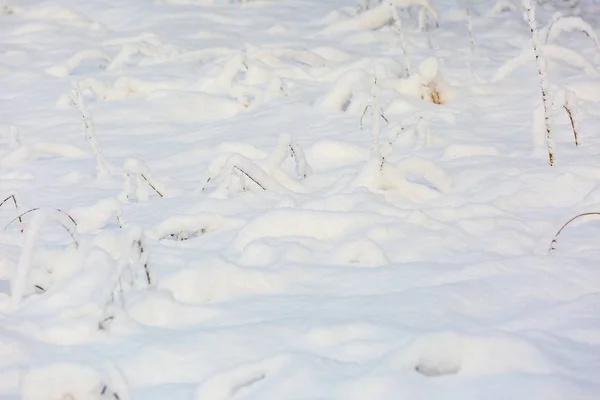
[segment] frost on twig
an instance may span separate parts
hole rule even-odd
[[[71,101],[73,105],[77,110],[82,118],[83,132],[86,139],[90,142],[93,153],[96,159],[97,176],[101,178],[109,177],[110,173],[110,167],[103,155],[97,139],[94,125],[89,112],[86,106],[80,89],[78,84],[74,84],[71,97]]]

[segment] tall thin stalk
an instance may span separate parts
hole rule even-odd
[[[540,83],[544,112],[546,136],[545,138],[548,154],[549,165],[554,167],[555,161],[554,145],[552,140],[551,125],[552,125],[551,116],[552,102],[550,98],[545,62],[542,57],[542,50],[540,46],[535,11],[535,7],[531,1],[532,0],[523,0],[523,5],[526,12],[531,34],[531,41],[535,55]]]

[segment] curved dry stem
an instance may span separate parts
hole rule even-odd
[[[549,247],[549,252],[556,250],[555,245],[557,242],[558,237],[566,227],[574,221],[582,217],[589,216],[600,216],[600,212],[587,212],[585,213],[579,214],[575,216],[566,222],[558,231],[554,236],[554,237]]]
[[[52,219],[64,228],[69,234],[73,240],[76,246],[79,247],[79,242],[75,235],[75,230],[70,228],[57,219]],[[14,218],[5,226],[4,230],[8,229],[8,228],[13,222],[17,220],[21,221],[24,216],[32,212],[38,211],[42,208],[34,208],[26,211]],[[60,209],[56,208],[53,210],[55,210],[69,218],[69,219],[73,224],[76,228],[77,223],[73,217],[66,212]]]
[[[8,200],[12,199],[14,205],[16,210],[18,210],[19,207],[15,196],[14,194],[11,194],[1,202],[0,203],[0,209]],[[19,221],[21,225],[21,232],[22,234],[24,230],[22,218],[20,216],[16,218],[19,220]]]

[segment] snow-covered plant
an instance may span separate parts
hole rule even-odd
[[[438,28],[439,24],[439,14],[437,11],[428,0],[391,0],[394,5],[398,7],[404,8],[408,8],[412,6],[415,6],[419,8],[419,27],[422,31],[428,23],[427,21],[430,17]]]
[[[560,13],[556,13],[545,29],[545,43],[549,44],[555,41],[561,33],[578,31],[582,32],[590,38],[594,43],[600,53],[600,40],[596,32],[589,23],[585,22],[581,17],[575,16],[564,16]]]
[[[0,209],[6,203],[10,200],[12,200],[12,203],[17,211],[17,213],[19,209],[19,205],[20,201],[18,200],[19,196],[18,193],[14,192],[10,194],[10,195],[0,202]],[[24,229],[22,217],[19,215],[17,218],[21,226],[21,231],[22,233]]]
[[[36,244],[39,237],[42,226],[49,220],[59,223],[69,233],[77,247],[79,246],[76,229],[77,224],[71,216],[59,209],[45,209],[35,208],[21,214],[10,222],[7,227],[14,221],[21,218],[27,214],[35,212],[32,219],[27,225],[24,244],[15,272],[10,282],[11,290],[11,304],[13,308],[18,307],[27,290],[27,280],[32,264]]]
[[[327,34],[366,30],[374,30],[389,25],[393,20],[392,10],[389,5],[389,0],[380,1],[378,5],[362,12],[350,18],[335,22],[323,30],[322,33]],[[435,27],[439,26],[439,14],[428,0],[390,0],[394,7],[406,9],[414,6],[419,9],[419,30],[424,31],[428,24],[430,19],[434,21]]]
[[[124,182],[123,190],[119,196],[119,199],[124,202],[130,201],[134,194],[138,201],[144,202],[148,200],[149,195],[148,188],[150,188],[161,198],[165,196],[167,192],[165,185],[154,177],[147,166],[140,161],[135,159],[129,159],[123,164]]]
[[[85,104],[79,85],[75,84],[74,83],[71,95],[71,101],[73,105],[77,110],[82,118],[83,130],[84,135],[91,145],[92,151],[96,159],[96,164],[97,176],[100,178],[104,178],[110,176],[110,166],[105,159],[103,155],[97,139],[94,125],[89,112]]]
[[[439,73],[439,64],[436,58],[431,58],[424,61],[419,67],[419,72],[420,96],[422,99],[427,100],[435,104],[444,104],[447,100],[447,93],[445,84]]]
[[[291,157],[295,163],[296,173],[301,180],[309,176],[312,170],[306,159],[303,149],[293,140],[289,134],[284,134],[280,136],[279,142],[274,152],[266,159],[258,161],[250,159],[241,154],[227,154],[217,157],[210,166],[205,186],[202,191],[206,189],[207,184],[217,179],[222,181],[223,188],[228,192],[234,192],[240,189],[244,191],[256,188],[266,191],[282,194],[291,194],[290,188],[294,191],[304,191],[303,187],[284,172],[281,167],[283,162]]]
[[[424,120],[422,116],[415,116],[405,121],[400,125],[395,127],[390,133],[387,144],[388,152],[391,152],[392,149],[401,136],[413,135],[412,140],[417,140],[419,135],[423,130],[420,125],[424,125]],[[427,133],[429,133],[426,129],[425,139],[426,145],[429,139]]]
[[[271,174],[275,171],[281,169],[283,162],[291,157],[295,163],[295,169],[298,176],[302,180],[312,173],[312,169],[307,163],[303,149],[292,139],[291,135],[286,133],[281,135],[280,136],[276,149],[264,163],[265,170]]]
[[[471,54],[475,54],[475,40],[473,27],[472,20],[472,14],[471,5],[469,0],[467,0],[466,5],[466,6],[467,28],[469,33],[470,43]]]
[[[22,223],[22,217],[31,213],[40,214],[44,214],[44,221],[49,219],[60,224],[69,234],[73,240],[76,247],[79,247],[79,242],[77,230],[77,223],[71,215],[61,209],[55,208],[33,208],[20,214],[9,222],[5,228],[5,230],[9,228],[12,223],[18,220]],[[22,228],[22,233],[25,228]]]
[[[382,153],[380,144],[381,124],[382,119],[388,122],[388,121],[383,113],[380,100],[380,88],[375,77],[371,90],[372,99],[371,103],[366,105],[360,120],[361,130],[363,125],[363,119],[367,111],[371,108],[372,116],[371,141],[371,159],[379,161],[380,169],[382,171],[385,160],[385,158]]]
[[[404,79],[392,79],[388,81],[392,88],[401,93],[428,101],[435,104],[444,104],[448,102],[452,93],[450,88],[447,84],[441,72],[438,60],[434,57],[430,57],[421,62],[416,72],[409,77]]]
[[[573,132],[575,145],[578,146],[580,145],[580,139],[578,117],[578,103],[577,98],[574,92],[567,90],[565,94],[565,99],[563,107],[567,114],[568,119]]]
[[[542,98],[542,102],[544,111],[545,131],[545,137],[548,154],[549,164],[552,167],[555,163],[555,158],[551,128],[552,123],[551,118],[552,103],[549,90],[545,61],[542,57],[539,40],[534,6],[530,0],[523,0],[523,5],[526,12],[531,34],[531,41],[536,60]]]
[[[108,325],[115,317],[116,309],[124,306],[124,293],[128,290],[134,290],[148,287],[154,284],[154,278],[148,262],[148,251],[145,242],[145,235],[143,230],[136,226],[130,226],[120,234],[123,235],[121,251],[114,271],[104,293],[105,302],[102,315],[98,325],[99,329],[106,329]]]
[[[551,44],[545,44],[537,48],[544,59],[562,62],[574,67],[582,69],[588,76],[596,77],[600,77],[600,73],[589,60],[588,60],[580,53],[562,46]],[[506,61],[496,72],[492,78],[492,82],[498,82],[516,70],[532,61],[533,55],[531,49],[527,49],[517,56]]]
[[[553,6],[563,8],[575,8],[579,4],[579,0],[537,0],[537,3],[541,5],[548,3],[551,3]]]
[[[393,2],[393,0],[389,0],[389,4],[391,11],[393,21],[392,26],[393,31],[398,35],[400,47],[402,51],[404,60],[405,70],[405,75],[406,77],[410,76],[411,64],[410,57],[408,53],[408,48],[407,43],[405,37],[401,19],[398,14],[397,9]]]

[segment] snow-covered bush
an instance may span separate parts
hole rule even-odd
[[[299,182],[291,177],[282,169],[282,165],[285,160],[290,158],[294,161],[296,173],[300,181],[309,176],[312,172],[311,168],[306,159],[303,149],[293,140],[289,134],[284,134],[279,137],[279,142],[274,152],[264,160],[253,160],[239,153],[223,154],[214,159],[208,169],[206,183],[220,181],[220,185],[216,192],[224,194],[255,189],[282,194],[290,194],[296,192],[302,192],[306,190]],[[207,190],[205,185],[202,191]]]

